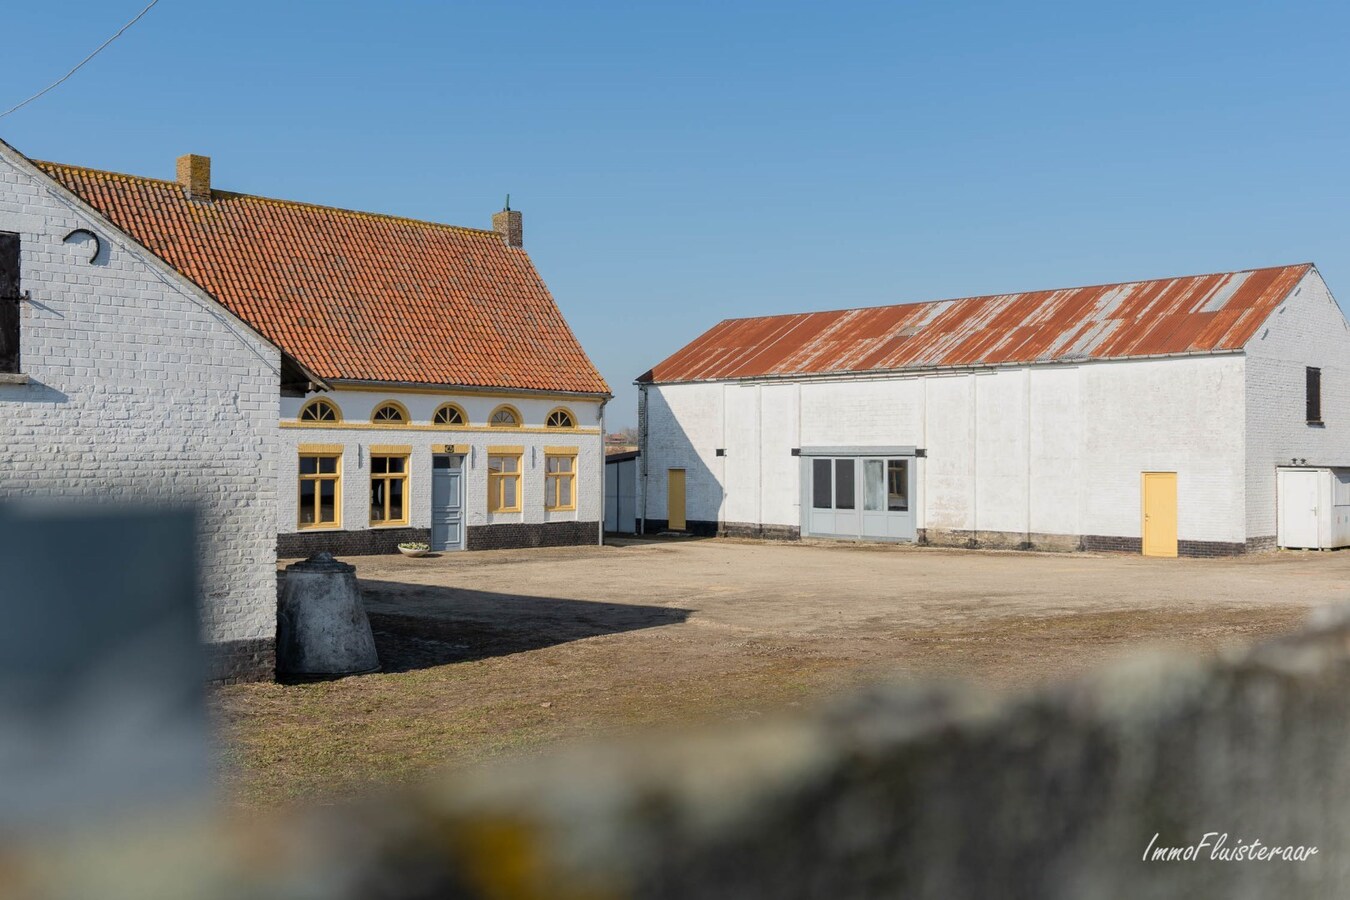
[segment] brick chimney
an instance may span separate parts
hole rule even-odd
[[[510,198],[508,194],[504,209],[494,214],[492,220],[493,230],[502,235],[510,247],[519,248],[523,246],[523,228],[521,211],[510,209]]]
[[[212,198],[211,187],[211,157],[189,154],[177,158],[177,180],[190,200],[209,202]]]

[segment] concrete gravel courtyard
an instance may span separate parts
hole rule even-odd
[[[806,703],[869,678],[958,677],[1001,689],[1067,675],[1144,645],[1201,652],[1291,629],[1315,606],[1344,601],[1350,592],[1350,553],[1280,553],[1234,559],[1151,559],[1120,555],[999,553],[869,545],[760,543],[723,540],[620,541],[610,546],[439,555],[431,558],[354,557],[386,673],[302,686],[259,684],[222,687],[212,694],[224,749],[226,790],[239,802],[250,806],[350,792],[369,782],[408,779],[442,765],[461,765],[509,753],[532,752],[568,738],[758,716]]]

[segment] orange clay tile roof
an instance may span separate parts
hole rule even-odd
[[[1313,265],[1300,265],[1118,284],[855,309],[723,321],[639,378],[640,382],[664,383],[810,375],[845,374],[952,367],[1023,364],[1240,350]]]
[[[218,191],[209,204],[188,201],[178,183],[35,161],[42,170],[261,333],[321,379],[487,387],[608,394],[608,386],[585,354],[524,250],[510,248],[498,233]]]

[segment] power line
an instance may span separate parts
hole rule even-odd
[[[161,1],[153,0],[144,9],[113,35],[59,79],[25,100],[0,114],[0,120],[28,105],[62,84],[69,79],[84,66],[132,27]]]

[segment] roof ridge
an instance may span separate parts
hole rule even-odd
[[[1040,293],[1054,293],[1062,291],[1077,291],[1130,286],[1156,282],[1166,282],[1218,276],[1226,276],[1302,267],[1315,268],[1315,263],[1311,261],[1305,262],[1222,271],[1137,279],[1133,280],[1051,288],[1044,288],[1007,292],[942,298],[820,310],[753,316],[746,316],[723,319],[721,323],[752,321],[838,313],[847,313],[874,310],[891,309],[902,306],[923,306],[932,304],[982,300],[1001,297]]]
[[[337,213],[354,217],[391,221],[420,226],[485,235],[499,235],[495,230],[432,221],[394,214],[369,211],[309,202],[213,188],[212,194],[257,201],[280,206]],[[31,161],[36,165],[96,176],[109,176],[131,181],[176,187],[178,181],[36,159]]]

